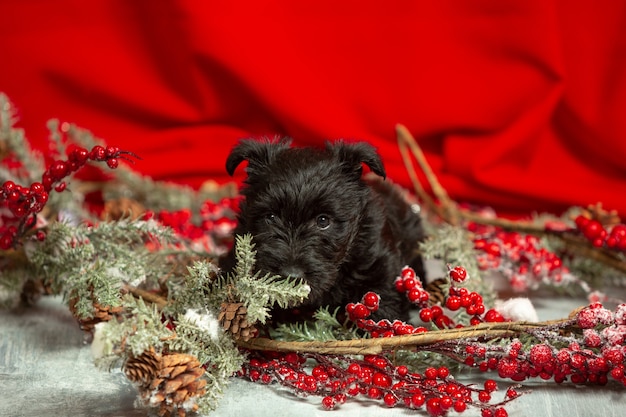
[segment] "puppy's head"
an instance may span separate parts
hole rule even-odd
[[[247,161],[247,177],[241,194],[245,197],[240,212],[238,233],[249,233],[253,235],[257,251],[257,267],[260,271],[302,278],[312,287],[307,304],[318,305],[327,300],[335,285],[342,265],[348,258],[358,232],[362,215],[369,199],[370,190],[361,179],[364,163],[377,175],[384,177],[385,173],[381,159],[373,147],[365,143],[346,143],[342,141],[327,144],[324,149],[310,148],[290,148],[290,140],[267,140],[263,141],[243,140],[233,149],[226,162],[226,168],[231,176],[242,161]]]

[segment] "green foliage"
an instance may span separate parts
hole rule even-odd
[[[236,236],[236,257],[235,276],[230,278],[237,298],[243,302],[247,309],[248,321],[252,323],[258,322],[265,323],[270,315],[270,308],[276,305],[281,308],[286,308],[292,305],[301,303],[308,295],[310,291],[310,287],[298,279],[283,279],[279,276],[267,274],[260,278],[260,270],[253,274],[256,254],[251,235]]]
[[[355,339],[362,337],[357,328],[348,322],[341,324],[337,318],[339,308],[335,309],[333,313],[326,307],[322,307],[315,312],[313,321],[286,323],[282,323],[272,330],[272,338],[280,340],[291,341],[320,341],[343,340]]]
[[[15,307],[19,301],[23,286],[27,275],[24,274],[24,270],[20,269],[7,269],[5,270],[0,270],[0,309],[7,309]]]
[[[463,266],[466,270],[470,278],[462,284],[469,290],[479,292],[483,297],[484,302],[486,306],[491,306],[497,297],[491,285],[484,280],[482,272],[478,266],[476,253],[473,242],[467,230],[444,223],[431,230],[430,234],[426,240],[420,244],[420,249],[423,255],[424,259],[440,259],[443,263],[442,277],[448,274],[447,265],[453,266]]]
[[[112,320],[105,323],[102,331],[105,340],[118,349],[123,345],[125,350],[135,356],[139,355],[152,347],[157,351],[162,350],[165,345],[165,341],[170,339],[175,335],[172,331],[168,329],[161,319],[161,313],[156,306],[147,304],[141,299],[137,299],[129,295],[123,297],[125,312],[123,321]]]
[[[9,152],[22,164],[23,168],[16,172],[9,173],[4,167],[0,172],[0,180],[4,181],[11,180],[22,185],[28,185],[35,181],[39,181],[45,169],[43,157],[39,152],[35,152],[31,147],[25,136],[23,129],[18,129],[14,127],[16,120],[14,107],[6,95],[0,92],[0,140]]]
[[[148,250],[145,245],[146,239],[157,239],[165,241],[171,238],[171,231],[151,221],[122,221],[105,223],[94,226],[83,224],[74,227],[67,222],[55,222],[49,225],[46,240],[28,249],[28,256],[38,276],[51,285],[53,289],[62,293],[66,299],[77,298],[76,308],[78,316],[86,318],[93,317],[93,301],[102,305],[115,307],[121,305],[120,290],[127,284],[135,286],[145,282],[156,281],[165,268],[165,259],[156,252]]]
[[[164,313],[171,315],[183,314],[187,309],[195,309],[210,306],[214,309],[218,309],[224,295],[222,292],[222,279],[217,276],[218,268],[212,263],[205,260],[195,262],[188,269],[188,274],[184,275],[181,280],[168,280],[169,290],[169,303],[164,309]],[[215,301],[213,298],[219,298]]]
[[[177,337],[168,342],[168,348],[174,351],[186,352],[198,358],[199,361],[204,364],[210,364],[210,371],[216,378],[223,379],[230,377],[236,372],[241,369],[244,359],[243,355],[237,349],[231,337],[221,331],[214,335],[195,323],[194,323],[180,316],[176,323],[176,335]]]

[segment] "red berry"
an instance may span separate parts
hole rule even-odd
[[[49,167],[48,171],[55,180],[59,180],[63,178],[68,174],[69,170],[69,168],[67,162],[61,160],[57,160]]]
[[[413,407],[418,408],[422,407],[424,404],[426,400],[424,395],[423,395],[421,391],[417,393],[414,393],[411,397],[411,403]]]
[[[396,404],[398,400],[396,396],[392,393],[390,392],[386,394],[385,395],[383,399],[384,403],[389,407],[394,407]]]
[[[8,180],[6,181],[5,181],[3,185],[3,189],[6,194],[10,193],[14,189],[16,185],[13,181]]]
[[[401,271],[401,275],[404,280],[408,279],[406,278],[411,278],[415,279],[416,278],[416,274],[414,270],[410,267],[409,266],[405,266]]]
[[[424,372],[424,376],[428,379],[436,379],[438,375],[438,372],[436,368],[432,367],[428,367]]]
[[[381,398],[383,394],[381,390],[378,388],[374,387],[370,387],[367,391],[367,396],[372,399],[377,399]]]
[[[380,298],[379,295],[373,292],[367,292],[363,297],[363,301],[362,301],[365,306],[371,310],[374,311],[378,310]]]
[[[590,240],[594,239],[600,236],[604,230],[604,229],[600,222],[596,220],[592,219],[587,222],[587,223],[582,230],[583,234]]]
[[[80,165],[84,164],[87,160],[89,156],[89,152],[86,149],[78,147],[74,147],[71,151],[68,156],[70,160],[75,162],[79,164]]]
[[[8,250],[9,249],[13,246],[13,242],[14,238],[13,237],[10,233],[6,232],[0,236],[0,249],[4,250]]]
[[[448,309],[452,311],[454,311],[458,310],[461,306],[461,298],[458,296],[449,296],[446,300],[445,304]]]
[[[460,266],[455,266],[457,267],[452,268],[449,273],[451,279],[456,282],[461,282],[465,281],[467,277],[467,273],[466,269]]]
[[[503,322],[505,321],[504,317],[496,310],[494,309],[490,309],[485,313],[484,320],[487,322]]]
[[[447,410],[451,408],[453,405],[453,399],[449,396],[442,396],[440,400],[440,405],[443,410]]]
[[[532,363],[537,366],[542,366],[547,364],[551,362],[553,357],[551,348],[544,344],[539,344],[532,347],[530,351],[529,358]]]
[[[40,182],[33,182],[30,187],[31,193],[36,194],[40,194],[44,192],[45,192],[45,190],[43,186]]]
[[[330,396],[327,396],[323,398],[322,403],[323,407],[328,410],[330,410],[334,409],[336,405],[336,401],[334,397]]]
[[[55,191],[59,192],[59,193],[64,191],[66,188],[66,183],[63,181],[61,182],[55,186]]]
[[[421,295],[424,292],[417,288],[413,288],[407,292],[407,297],[410,302],[415,303],[421,300]]]
[[[495,410],[494,417],[508,417],[508,412],[503,408],[498,408]]]
[[[348,373],[355,374],[353,375],[358,375],[361,371],[361,367],[360,365],[355,363],[351,363],[348,367],[347,369]]]
[[[493,392],[497,390],[497,383],[495,380],[489,379],[484,382],[484,387],[487,392]]]
[[[428,308],[423,308],[425,309],[421,309],[419,313],[420,319],[424,322],[430,322],[432,319],[432,313],[430,309]]]
[[[354,308],[353,312],[351,313],[351,317],[355,319],[364,319],[368,317],[371,313],[369,309],[363,304],[359,303],[357,303]]]
[[[456,401],[455,401],[453,406],[454,410],[458,413],[461,413],[465,411],[467,407],[465,402],[460,400]]]
[[[519,395],[515,389],[513,388],[508,388],[506,393],[506,397],[509,398],[515,398]]]
[[[111,146],[107,146],[105,150],[105,154],[107,158],[109,158],[117,156],[119,149],[118,147]]]
[[[491,395],[488,391],[482,390],[480,392],[479,390],[478,397],[479,401],[485,403],[489,402],[491,399]]]
[[[426,405],[426,409],[429,415],[432,416],[441,416],[445,414],[447,412],[441,406],[440,399],[435,397],[436,398],[431,398],[427,400]]]
[[[118,167],[119,165],[119,160],[116,158],[110,158],[106,161],[109,168],[114,169]]]
[[[89,158],[92,160],[97,161],[101,161],[105,160],[106,157],[106,153],[105,149],[101,146],[98,145],[94,146],[89,154]]]
[[[403,365],[396,367],[396,371],[399,376],[403,377],[407,375],[409,371],[407,367]]]
[[[388,388],[390,387],[392,383],[392,379],[388,375],[378,372],[373,375],[372,379],[372,383],[377,386],[380,387],[384,388]]]
[[[443,310],[440,306],[436,305],[435,305],[431,307],[431,310],[432,318],[435,319],[443,315]]]
[[[406,291],[407,289],[407,291],[415,288],[417,284],[417,280],[415,278],[411,277],[410,278],[406,278],[403,280],[403,284]]]

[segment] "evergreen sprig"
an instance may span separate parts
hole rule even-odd
[[[77,315],[82,318],[89,318],[93,316],[93,302],[101,305],[116,307],[121,305],[121,288],[127,284],[135,286],[147,281],[155,282],[165,268],[166,259],[156,252],[147,250],[144,243],[150,239],[165,241],[171,240],[171,231],[152,221],[133,221],[121,220],[117,222],[107,222],[94,226],[83,224],[75,226],[63,221],[55,222],[49,225],[46,241],[34,243],[27,250],[30,261],[38,276],[43,278],[53,289],[62,293],[66,300],[75,299]]]
[[[168,280],[169,290],[169,300],[168,304],[164,309],[164,313],[171,315],[183,314],[187,309],[196,309],[209,307],[213,310],[217,310],[224,297],[221,291],[223,279],[217,276],[218,270],[216,265],[206,260],[194,262],[191,266],[187,268],[187,274],[183,276],[181,280]]]
[[[447,264],[453,266],[462,265],[466,270],[471,279],[465,281],[463,285],[471,291],[475,291],[482,294],[486,305],[492,305],[496,298],[496,295],[491,285],[484,280],[483,274],[478,265],[477,258],[477,254],[472,240],[468,231],[461,227],[454,226],[447,223],[443,223],[436,228],[432,229],[427,239],[419,244],[424,260],[435,259],[442,261],[443,265],[442,276],[448,276]]]
[[[9,99],[4,93],[0,93],[0,140],[8,152],[12,153],[16,160],[22,164],[18,177],[4,178],[0,178],[4,181],[10,179],[25,185],[29,184],[40,179],[42,174],[45,170],[45,166],[43,157],[40,152],[33,150],[25,136],[24,130],[15,128],[15,124],[17,120],[15,116],[15,108]]]
[[[250,234],[236,237],[236,258],[235,275],[233,281],[234,290],[247,309],[248,321],[252,323],[258,322],[265,323],[269,317],[271,307],[276,305],[281,308],[286,308],[293,304],[301,303],[308,295],[310,291],[310,287],[300,279],[284,279],[277,275],[266,274],[262,276],[260,271],[253,273],[255,264],[256,250]]]
[[[363,335],[359,333],[358,328],[347,323],[341,324],[337,317],[339,311],[339,307],[331,313],[328,307],[321,307],[313,315],[314,320],[310,321],[287,323],[280,323],[276,328],[271,330],[272,338],[287,341],[317,341],[348,340],[363,337]]]

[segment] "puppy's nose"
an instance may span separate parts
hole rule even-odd
[[[290,276],[292,278],[304,278],[304,270],[301,268],[293,265],[289,265],[282,268],[281,267],[280,274],[281,276],[286,277]]]

